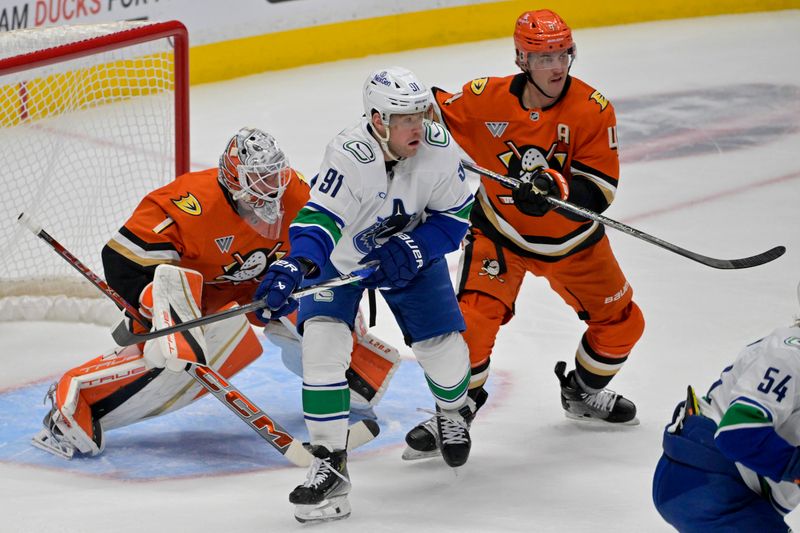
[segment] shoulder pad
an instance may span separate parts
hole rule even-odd
[[[446,129],[440,123],[429,121],[425,121],[425,139],[426,143],[433,146],[444,147],[450,145],[450,136]]]

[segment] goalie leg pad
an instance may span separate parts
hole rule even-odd
[[[203,277],[199,272],[171,265],[161,264],[156,268],[152,287],[153,305],[153,329],[161,329],[201,317],[200,305],[202,294]],[[150,367],[165,368],[175,372],[183,371],[186,361],[206,363],[206,343],[202,328],[195,328],[159,338],[145,343],[144,356]]]
[[[303,373],[301,337],[297,331],[295,325],[292,321],[290,316],[281,317],[279,321],[269,321],[264,327],[264,334],[269,341],[281,350],[281,357],[285,367],[297,376],[302,378]]]
[[[365,333],[357,337],[352,354],[350,366],[346,373],[347,380],[350,388],[351,400],[354,408],[364,409],[375,406],[379,402],[386,390],[390,381],[400,364],[400,354],[398,350],[369,333]]]
[[[353,335],[353,348],[350,360],[350,366],[346,371],[346,378],[350,388],[351,408],[366,412],[380,401],[400,363],[400,354],[397,349],[368,332],[360,310],[356,317]],[[283,362],[288,369],[302,378],[303,372],[301,338],[291,317],[281,317],[280,321],[271,321],[263,329],[268,340],[280,348]]]
[[[139,388],[111,411],[103,416],[103,425],[106,430],[135,423],[143,419],[163,415],[180,409],[206,394],[206,389],[201,386],[186,372],[174,372],[151,370],[147,384]],[[260,356],[262,347],[245,316],[238,316],[204,326],[207,360],[207,364],[225,378],[230,378],[247,366]],[[236,305],[232,302],[220,309],[224,311]]]
[[[53,405],[43,421],[44,429],[34,437],[32,442],[35,446],[65,458],[71,458],[76,451],[83,454],[96,455],[102,452],[105,444],[103,427],[92,411],[92,405],[107,397],[124,386],[138,379],[147,372],[141,354],[135,345],[96,358],[65,373],[50,389],[47,395]]]

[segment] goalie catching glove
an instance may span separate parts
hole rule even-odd
[[[533,171],[530,181],[525,181],[512,191],[512,198],[517,209],[526,215],[540,217],[553,209],[554,205],[547,200],[548,195],[565,201],[569,194],[569,187],[564,177],[557,171],[547,168],[538,168]]]
[[[367,288],[401,288],[407,286],[418,273],[428,263],[428,254],[424,245],[419,239],[415,239],[413,234],[399,233],[394,235],[381,245],[375,248],[360,260],[359,264],[365,264],[375,260],[379,261],[379,268],[368,277],[360,282],[361,286]]]

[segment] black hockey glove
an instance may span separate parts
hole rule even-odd
[[[553,169],[540,168],[535,170],[531,180],[523,183],[512,191],[512,198],[517,209],[526,215],[540,217],[553,209],[554,205],[547,201],[546,196],[552,196],[564,200],[568,198],[569,190],[565,177]]]

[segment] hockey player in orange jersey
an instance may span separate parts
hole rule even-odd
[[[157,327],[162,313],[176,313],[184,320],[250,302],[269,264],[289,253],[288,226],[310,195],[308,186],[293,169],[272,136],[255,128],[243,128],[228,141],[217,168],[187,173],[145,196],[128,220],[101,251],[108,284],[127,301],[137,306]],[[44,420],[44,429],[32,440],[36,446],[68,459],[76,452],[93,456],[103,451],[105,431],[179,409],[206,393],[183,369],[185,358],[209,365],[229,378],[258,358],[263,350],[247,318],[243,315],[191,330],[192,344],[175,335],[124,348],[118,348],[66,372],[47,393],[54,404]],[[377,402],[399,362],[398,351],[372,337],[363,326],[355,329],[353,359],[349,378],[355,403],[365,408]],[[267,338],[281,348],[285,364],[300,375],[300,340],[291,319],[269,321],[264,328]],[[177,351],[163,348],[177,342]],[[265,325],[253,317],[253,325]],[[137,332],[144,327],[131,323]]]
[[[568,73],[577,53],[570,28],[556,13],[546,10],[524,12],[517,20],[514,35],[516,63],[523,72],[501,78],[479,78],[465,84],[459,93],[433,89],[442,121],[475,164],[520,179],[526,183],[514,191],[483,177],[471,218],[472,224],[459,277],[459,302],[467,324],[465,338],[469,346],[472,369],[471,396],[480,404],[487,398],[482,386],[488,377],[490,357],[498,329],[513,317],[515,301],[526,272],[546,278],[551,286],[588,326],[578,345],[575,357],[576,370],[564,376],[565,362],[557,365],[566,416],[615,424],[635,424],[635,404],[605,388],[622,366],[644,329],[644,318],[632,298],[632,291],[613,254],[601,224],[555,209],[543,197],[548,193],[600,213],[614,200],[619,177],[615,109],[603,94]],[[436,451],[427,422],[408,432],[409,451]]]

